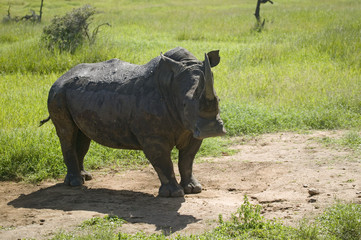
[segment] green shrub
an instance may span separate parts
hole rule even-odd
[[[61,51],[68,51],[74,53],[77,48],[84,43],[87,38],[90,41],[95,38],[94,33],[91,37],[89,31],[89,26],[92,16],[96,13],[95,9],[89,5],[84,6],[73,10],[62,17],[55,16],[52,20],[50,25],[43,29],[42,40],[47,48],[51,50],[58,49]]]
[[[327,239],[335,239],[352,240],[361,239],[361,204],[344,204],[340,203],[331,207],[324,212],[318,219],[320,226],[320,234],[324,236],[326,240]]]
[[[241,206],[237,211],[236,214],[232,214],[230,221],[224,221],[220,214],[219,219],[220,226],[216,228],[208,234],[211,238],[218,239],[286,239],[292,239],[292,237],[295,233],[294,229],[286,226],[274,220],[267,220],[261,215],[261,211],[262,207],[259,205],[254,205],[249,202],[247,195],[244,195],[244,202]],[[207,236],[206,239],[210,239]]]

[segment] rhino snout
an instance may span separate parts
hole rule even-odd
[[[217,117],[212,119],[200,118],[198,119],[192,136],[198,139],[202,139],[210,137],[222,136],[226,134],[226,131],[224,127],[223,122],[219,117]]]

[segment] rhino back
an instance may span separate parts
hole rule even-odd
[[[64,98],[65,108],[69,111],[73,120],[81,131],[89,137],[99,143],[111,147],[118,148],[141,149],[138,139],[140,134],[155,134],[161,126],[167,125],[166,112],[166,108],[162,100],[154,79],[154,73],[160,58],[156,58],[144,65],[135,65],[115,59],[100,63],[88,64],[81,64],[75,67],[61,77],[55,82],[49,95],[49,101],[56,96]],[[146,132],[144,128],[145,122],[147,126]]]

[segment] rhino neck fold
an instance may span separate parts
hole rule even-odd
[[[157,87],[158,90],[161,97],[160,101],[161,101],[165,104],[167,111],[168,114],[166,114],[171,126],[178,131],[183,130],[184,130],[184,127],[182,122],[182,118],[180,114],[179,109],[181,109],[177,100],[176,99],[177,96],[175,94],[172,90],[174,78],[174,73],[170,71],[165,71],[159,66],[155,73],[155,79]]]

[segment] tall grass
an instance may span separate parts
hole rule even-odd
[[[76,64],[84,62],[96,62],[117,58],[137,64],[144,64],[161,53],[178,46],[185,47],[201,60],[209,50],[220,49],[221,63],[214,69],[215,87],[220,98],[221,114],[230,136],[287,130],[352,128],[359,131],[361,124],[361,40],[361,2],[357,0],[286,1],[280,0],[262,6],[261,16],[267,19],[263,32],[252,31],[255,22],[254,13],[255,1],[220,0],[180,1],[169,0],[153,1],[107,0],[91,4],[99,11],[89,28],[105,22],[111,23],[112,28],[102,28],[94,45],[85,44],[73,54],[47,51],[39,42],[43,27],[50,23],[53,16],[62,15],[74,8],[83,6],[88,1],[60,1],[50,0],[45,2],[43,20],[41,24],[20,23],[0,24],[0,126],[3,142],[1,148],[4,153],[11,152],[25,163],[27,159],[21,152],[27,142],[16,143],[24,138],[31,138],[34,147],[39,154],[31,159],[48,158],[47,154],[60,156],[57,140],[53,133],[53,127],[49,124],[40,129],[36,128],[38,121],[47,116],[46,103],[48,89],[57,78]],[[90,155],[88,161],[95,168],[118,157],[117,151],[107,150],[95,145],[91,148],[104,153],[101,158],[98,154]],[[30,9],[38,9],[37,1],[11,1],[11,14],[21,16],[27,14]],[[51,146],[48,153],[43,151],[42,138],[49,139]],[[0,5],[0,14],[6,15],[9,3],[2,1]],[[10,175],[21,178],[21,174],[14,170]],[[5,157],[1,157],[0,166],[5,166]],[[143,158],[136,153],[134,158]],[[0,179],[12,179],[7,176]],[[211,144],[206,145],[210,150]]]

